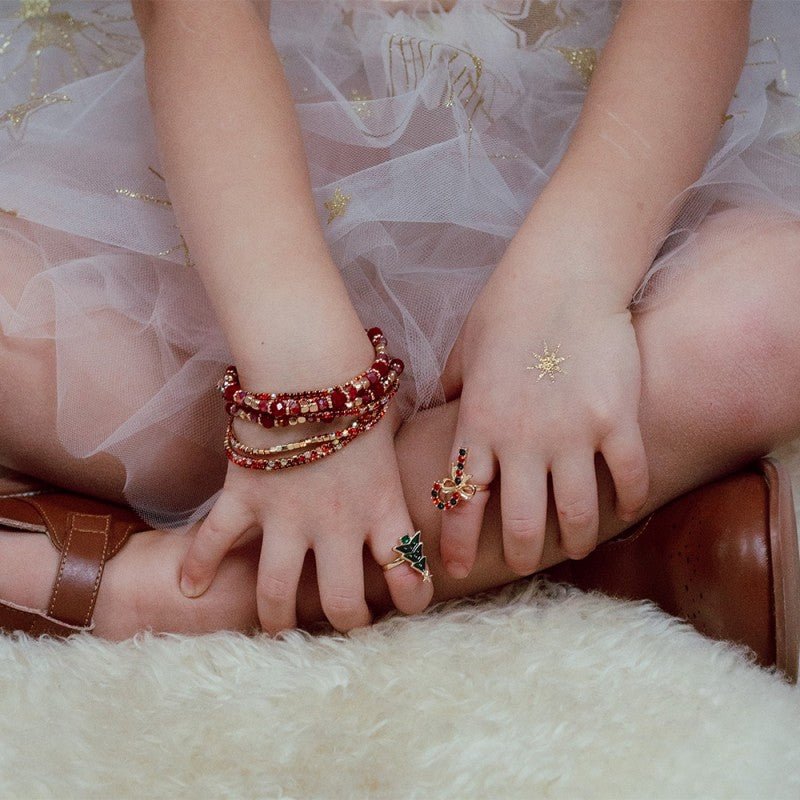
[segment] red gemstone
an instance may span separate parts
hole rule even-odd
[[[384,361],[378,361],[374,364],[374,368],[383,378],[387,375],[390,369],[388,362]]]
[[[223,390],[223,394],[224,398],[228,401],[233,401],[235,392],[236,392],[238,387],[234,384],[230,384],[225,386]]]
[[[379,382],[381,376],[379,372],[375,369],[371,369],[367,371],[366,376],[367,379],[370,383],[373,386]]]
[[[296,400],[293,399],[288,402],[287,407],[288,413],[293,416],[296,416],[300,414],[300,403]]]
[[[349,400],[354,400],[358,395],[359,391],[353,384],[349,384],[346,389],[346,392]]]
[[[390,368],[396,372],[399,376],[403,372],[404,368],[404,363],[400,358],[396,358],[391,360],[390,364]]]
[[[286,405],[282,400],[275,400],[271,402],[271,407],[268,409],[273,416],[277,418],[285,416],[287,412]]]
[[[367,332],[368,337],[372,340],[378,336],[382,336],[382,332],[380,328],[376,327],[371,327]]]
[[[377,382],[372,388],[372,393],[378,398],[382,397],[385,393],[385,388],[381,382]]]
[[[266,428],[270,428],[274,426],[274,420],[272,416],[265,413],[263,413],[258,416],[258,422],[261,426]]]
[[[337,387],[333,391],[330,396],[334,410],[341,410],[345,408],[345,405],[349,398],[341,388]]]
[[[264,412],[268,411],[269,407],[269,401],[265,399],[260,399],[258,402],[258,407],[260,411]]]

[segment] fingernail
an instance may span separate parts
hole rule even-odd
[[[459,579],[465,578],[469,573],[468,567],[463,564],[456,562],[448,562],[446,566],[448,573],[453,577]]]
[[[640,511],[636,510],[638,511],[629,512],[619,516],[624,522],[631,523],[635,522],[640,516]]]
[[[180,583],[180,589],[183,595],[188,598],[196,598],[203,592],[185,576],[183,576]]]

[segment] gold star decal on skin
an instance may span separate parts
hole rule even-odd
[[[558,357],[558,352],[560,348],[560,344],[556,346],[555,350],[551,351],[545,341],[543,354],[534,352],[534,356],[538,359],[537,363],[526,368],[529,370],[538,369],[540,373],[537,380],[539,380],[546,375],[550,378],[551,382],[555,380],[555,374],[560,373],[565,374],[560,365],[570,356]]]
[[[338,186],[329,200],[324,203],[324,206],[329,213],[327,224],[331,224],[334,219],[345,214],[351,199],[351,195],[345,195]]]

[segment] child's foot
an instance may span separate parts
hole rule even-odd
[[[188,535],[156,531],[145,531],[133,535],[119,552],[105,564],[94,613],[94,635],[113,640],[123,640],[146,628],[161,632],[202,633],[225,629],[246,630],[258,625],[255,604],[255,574],[258,553],[233,551],[220,568],[218,579],[203,597],[189,600],[180,593],[178,585],[179,565],[188,542]],[[46,611],[61,555],[44,534],[0,530],[0,598],[25,607]]]

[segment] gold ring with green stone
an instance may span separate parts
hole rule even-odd
[[[421,538],[421,531],[417,530],[413,535],[403,535],[399,540],[399,544],[393,547],[393,551],[398,553],[398,557],[389,563],[381,566],[383,570],[387,571],[402,564],[406,563],[423,577],[423,582],[429,582],[433,577],[427,567],[427,560],[423,552],[423,544]]]

